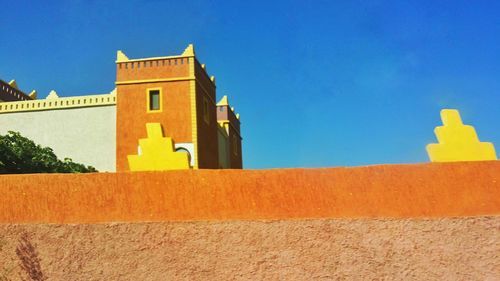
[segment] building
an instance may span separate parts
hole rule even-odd
[[[8,84],[2,80],[0,80],[0,102],[6,102],[21,101],[32,100],[36,98],[36,91],[33,90],[30,94],[27,94],[18,89],[17,83],[15,80],[11,80]]]
[[[69,157],[78,162],[96,167],[100,171],[129,171],[127,155],[140,154],[139,139],[146,137],[146,123],[159,123],[163,129],[163,134],[174,141],[176,151],[189,154],[189,166],[194,169],[242,168],[242,158],[240,124],[239,115],[230,107],[226,95],[217,104],[215,78],[208,75],[205,65],[199,63],[192,45],[189,45],[181,55],[173,56],[130,59],[121,51],[117,51],[116,70],[116,89],[107,94],[102,94],[71,97],[59,97],[54,90],[44,100],[37,100],[35,90],[28,95],[19,90],[14,80],[9,83],[2,82],[0,92],[0,134],[4,134],[8,131],[18,131],[41,145],[51,147],[59,158]]]

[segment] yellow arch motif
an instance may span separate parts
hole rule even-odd
[[[441,118],[444,125],[436,127],[434,131],[439,143],[437,144],[429,144],[426,148],[431,162],[444,162],[467,161],[496,160],[497,159],[493,143],[486,142],[480,142],[473,126],[463,124],[458,110],[450,109],[443,109],[441,112]]]
[[[189,165],[188,154],[185,152],[175,152],[172,138],[163,136],[162,128],[160,123],[146,123],[147,134],[147,138],[141,139],[139,141],[139,146],[141,151],[140,155],[127,155],[130,171],[157,171],[170,170],[189,169]]]

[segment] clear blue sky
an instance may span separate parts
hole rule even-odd
[[[425,145],[434,141],[433,128],[440,124],[439,111],[443,108],[459,108],[465,122],[475,126],[481,140],[493,142],[500,151],[500,5],[498,1],[62,1],[2,1],[0,20],[0,80],[16,79],[22,90],[37,89],[43,99],[52,88],[64,96],[106,93],[114,88],[116,50],[121,49],[131,58],[180,54],[188,43],[194,43],[199,59],[217,79],[218,98],[226,94],[241,115],[245,168],[348,166],[384,163],[428,162]]]

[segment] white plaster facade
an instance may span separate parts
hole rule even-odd
[[[52,148],[59,159],[70,158],[75,162],[93,166],[100,172],[112,172],[116,170],[116,104],[84,107],[64,108],[35,111],[8,112],[0,114],[0,134],[5,134],[9,131],[16,131],[38,144]]]

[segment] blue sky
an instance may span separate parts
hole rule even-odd
[[[0,80],[16,79],[22,90],[36,89],[42,99],[53,89],[64,96],[106,93],[114,89],[116,50],[121,49],[131,58],[180,54],[188,43],[194,43],[198,58],[217,79],[218,98],[226,93],[241,116],[242,125],[244,166],[249,168],[349,166],[386,163],[428,162],[425,145],[434,141],[433,128],[441,123],[438,111],[443,108],[460,109],[464,122],[475,126],[481,140],[493,142],[500,151],[500,2],[496,1],[188,1],[104,1],[0,1],[2,8],[0,19]]]

